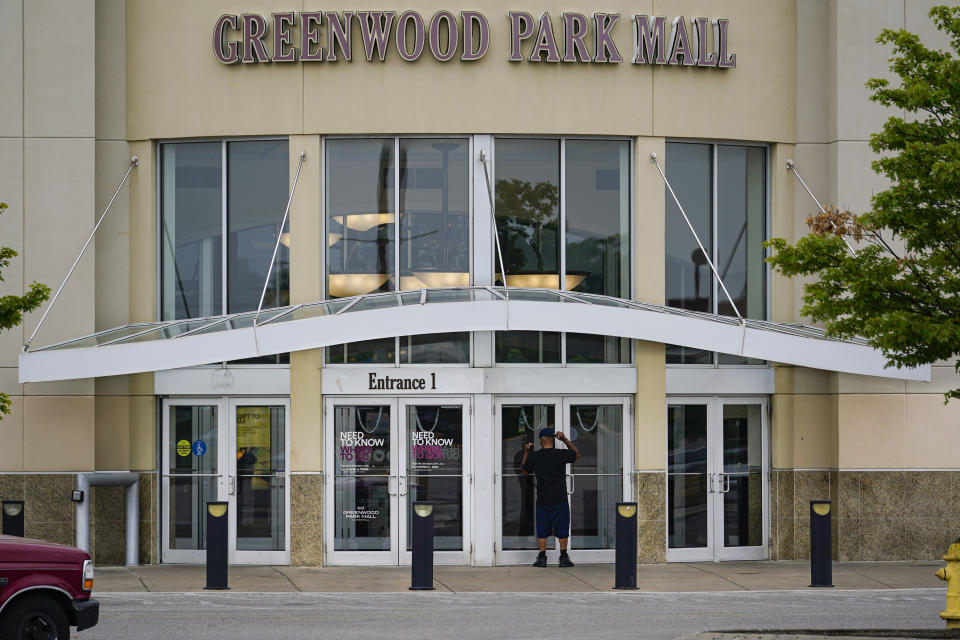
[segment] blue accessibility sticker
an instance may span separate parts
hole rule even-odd
[[[194,441],[192,445],[192,451],[195,456],[203,456],[207,451],[207,447],[206,443],[202,440],[198,440]]]

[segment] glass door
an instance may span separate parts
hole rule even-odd
[[[415,501],[434,502],[434,543],[436,564],[469,564],[469,475],[464,467],[469,459],[468,400],[451,398],[437,399],[328,399],[325,411],[328,423],[332,415],[331,446],[327,446],[327,521],[334,524],[326,529],[330,564],[354,565],[373,564],[384,565],[409,564],[411,560],[412,507]]]
[[[402,514],[398,508],[398,498],[401,488],[398,475],[399,461],[394,443],[397,439],[397,401],[366,398],[355,400],[328,400],[325,409],[325,432],[329,434],[326,459],[327,478],[326,521],[333,525],[326,527],[330,564],[397,564],[399,549],[398,539]]]
[[[272,564],[285,564],[289,561],[287,520],[288,506],[287,475],[287,437],[289,418],[289,400],[243,398],[229,401],[232,473],[228,483],[230,513],[234,514],[230,523],[230,538],[235,541],[232,561],[239,563]]]
[[[404,461],[400,478],[402,509],[404,513],[403,541],[401,545],[401,564],[411,563],[413,503],[419,501],[431,502],[434,506],[434,563],[439,564],[470,564],[470,546],[467,542],[470,508],[469,475],[466,471],[470,457],[467,423],[468,405],[464,399],[425,400],[400,400],[402,423]]]
[[[766,417],[766,399],[686,398],[668,401],[667,414],[668,457],[667,462],[668,494],[668,561],[763,559],[767,553],[769,498],[769,459]]]
[[[568,488],[571,516],[571,534],[569,548],[576,551],[573,561],[612,562],[615,545],[616,503],[631,495],[628,469],[632,469],[632,442],[629,437],[629,430],[624,429],[624,420],[628,413],[627,400],[611,399],[568,398],[564,400],[565,432],[573,445],[580,451],[581,457],[577,462],[568,466]]]
[[[520,467],[525,444],[532,443],[535,449],[541,448],[538,437],[539,430],[548,426],[556,427],[556,419],[561,413],[561,404],[559,398],[508,398],[497,400],[495,408],[499,437],[498,442],[499,463],[497,468],[496,485],[499,496],[496,521],[497,541],[495,547],[497,564],[520,564],[533,563],[538,550],[535,527],[536,485],[534,476],[523,475]],[[548,563],[557,564],[558,551],[548,543]]]
[[[206,556],[206,514],[208,502],[228,500],[228,464],[220,421],[224,413],[224,403],[219,400],[187,401],[164,400],[163,405],[163,481],[162,500],[163,518],[162,529],[163,561],[174,563],[203,563]]]

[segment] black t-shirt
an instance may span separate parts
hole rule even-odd
[[[535,474],[537,481],[537,500],[539,505],[558,505],[566,501],[566,484],[565,480],[566,464],[572,463],[577,459],[575,453],[568,449],[544,448],[530,453],[522,468],[529,473]]]

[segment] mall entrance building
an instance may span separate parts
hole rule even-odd
[[[616,502],[638,503],[638,562],[805,559],[809,555],[808,500],[832,500],[835,556],[841,560],[937,559],[960,531],[960,443],[951,435],[960,413],[941,394],[960,383],[948,362],[911,371],[892,368],[865,342],[828,339],[801,314],[802,283],[771,274],[764,240],[801,237],[818,201],[860,212],[883,186],[870,171],[869,137],[889,115],[867,99],[864,81],[885,72],[889,52],[873,42],[882,27],[905,27],[935,39],[922,3],[900,0],[776,0],[757,7],[740,0],[573,4],[384,7],[376,12],[275,2],[7,1],[0,4],[2,46],[0,114],[0,196],[11,207],[0,219],[0,240],[21,254],[4,272],[3,292],[21,292],[34,280],[56,287],[71,273],[56,302],[0,337],[0,389],[12,397],[12,413],[0,421],[0,500],[24,500],[27,535],[90,547],[98,564],[124,562],[123,522],[138,518],[139,563],[203,563],[207,502],[227,501],[231,563],[309,565],[408,565],[413,501],[434,502],[436,563],[482,566],[533,562],[536,482],[519,470],[523,449],[545,425],[566,433],[583,455],[566,473],[572,559],[578,563],[613,562]],[[97,485],[110,471],[136,474],[138,507],[126,514],[123,487]],[[79,503],[70,495],[83,481],[92,485]],[[94,240],[70,269],[101,216]]]

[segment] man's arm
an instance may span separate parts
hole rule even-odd
[[[556,438],[560,440],[566,447],[574,453],[577,459],[581,458],[581,454],[579,450],[566,436],[566,435],[560,432],[555,433]]]
[[[528,456],[533,447],[533,443],[526,443],[524,446],[524,452],[522,460],[520,465],[521,469],[523,475],[530,475],[530,474],[525,467],[528,459]]]

